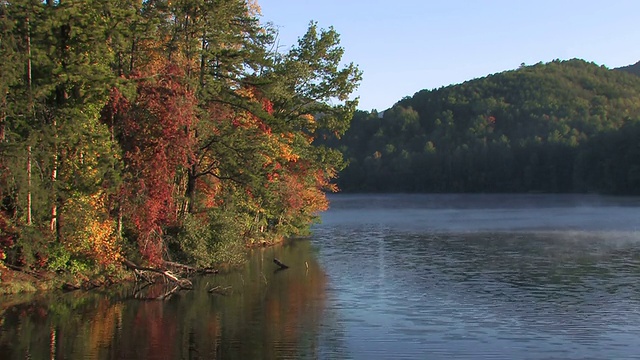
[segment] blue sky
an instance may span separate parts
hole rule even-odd
[[[632,64],[640,60],[640,0],[611,0],[607,1],[577,0],[439,0],[258,0],[263,12],[262,22],[274,22],[279,29],[280,48],[285,51],[304,34],[311,20],[317,21],[320,27],[327,28],[332,25],[341,36],[341,44],[345,49],[344,61],[357,63],[364,74],[364,79],[355,95],[360,97],[360,110],[386,109],[405,96],[410,96],[422,89],[432,89],[519,67],[521,63],[531,64],[559,59],[581,58],[611,68]]]

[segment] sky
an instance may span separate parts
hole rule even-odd
[[[578,58],[611,68],[634,64],[640,60],[640,0],[535,0],[365,0],[258,0],[263,15],[261,21],[273,23],[278,29],[280,51],[287,51],[306,31],[310,21],[317,21],[320,28],[333,26],[340,35],[341,45],[345,49],[344,63],[356,63],[363,72],[363,79],[354,96],[360,97],[360,110],[385,110],[401,99],[423,89],[433,89],[517,68],[522,64],[530,65],[540,62]]]

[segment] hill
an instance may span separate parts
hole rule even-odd
[[[640,135],[640,78],[623,71],[615,71],[581,60],[574,59],[533,65],[433,90],[423,90],[398,102],[381,116],[377,113],[356,112],[350,129],[340,141],[329,144],[345,152],[350,164],[340,175],[339,186],[346,191],[387,192],[593,192],[623,194],[640,194],[640,148],[637,141]]]
[[[615,70],[623,71],[627,72],[640,76],[640,61],[639,61],[634,64],[622,67],[616,68]]]

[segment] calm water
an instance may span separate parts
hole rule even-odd
[[[371,358],[420,358],[439,359],[462,358],[537,359],[607,359],[640,358],[640,199],[612,199],[590,196],[522,196],[467,195],[405,196],[341,196],[333,198],[332,208],[324,217],[324,223],[316,228],[314,240],[321,246],[320,257],[328,275],[327,310],[336,319],[341,347],[335,353],[336,357]]]
[[[167,301],[136,300],[164,289],[112,289],[85,293],[53,294],[14,306],[15,299],[0,299],[0,358],[14,359],[215,359],[281,359],[285,358],[336,359],[448,359],[455,358],[530,359],[640,359],[640,199],[585,196],[508,195],[342,195],[331,197],[332,205],[310,240],[296,241],[283,247],[255,250],[243,272],[197,278],[194,291],[182,292]],[[292,267],[275,273],[274,255]],[[225,296],[206,291],[216,286],[230,287]]]

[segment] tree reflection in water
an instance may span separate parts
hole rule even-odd
[[[193,291],[178,292],[166,301],[139,300],[133,297],[134,290],[131,286],[98,291],[61,294],[49,294],[29,303],[4,307],[1,317],[0,352],[3,358],[13,359],[76,358],[99,359],[250,359],[316,358],[321,351],[318,336],[326,301],[326,276],[316,260],[312,244],[306,240],[294,240],[283,246],[253,250],[245,268],[241,271],[195,278]],[[273,263],[274,256],[290,266],[288,270],[275,272],[278,267]],[[207,291],[216,286],[229,289],[224,295]],[[148,292],[163,291],[149,287]]]

